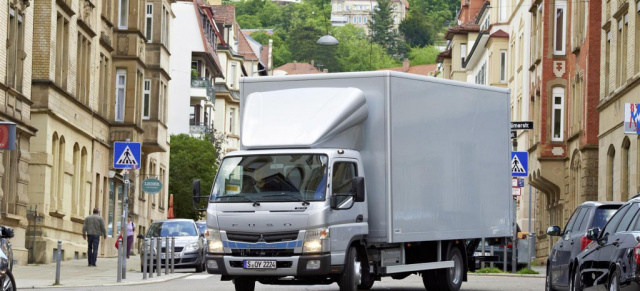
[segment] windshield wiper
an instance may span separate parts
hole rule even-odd
[[[295,196],[291,194],[284,193],[280,193],[278,194],[273,194],[262,196],[265,197],[273,197],[284,196],[292,198],[298,201],[303,202],[302,205],[310,205],[310,202],[307,201],[303,198]]]
[[[231,198],[235,197],[242,198],[248,201],[253,202],[253,206],[260,206],[260,203],[243,195],[239,194],[235,194],[235,195],[216,196],[213,198],[217,199],[224,198]]]

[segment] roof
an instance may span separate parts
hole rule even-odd
[[[284,64],[284,65],[274,69],[275,70],[281,70],[287,72],[288,75],[292,75],[313,74],[317,74],[322,73],[313,66],[311,64],[305,63],[299,63],[293,62],[295,63],[290,63]]]
[[[490,38],[509,38],[509,34],[505,32],[502,30],[498,30],[490,35]]]
[[[245,60],[258,60],[258,57],[249,43],[247,39],[243,33],[239,33],[238,36],[238,53],[243,56]]]
[[[479,32],[480,28],[481,27],[473,22],[467,22],[467,23],[459,25],[449,28],[445,34],[445,39],[450,40],[452,39],[454,34],[466,34],[470,32]]]
[[[235,5],[212,5],[211,8],[214,13],[214,18],[217,22],[221,22],[227,25],[232,25],[235,21]]]
[[[436,62],[438,63],[442,63],[443,59],[447,58],[451,58],[451,49],[448,49],[438,54],[437,57]]]
[[[406,73],[416,74],[418,75],[429,76],[429,73],[433,73],[437,71],[437,64],[425,64],[427,65],[422,65],[410,66]],[[381,70],[388,70],[393,71],[404,72],[402,67],[396,67],[398,68],[394,68],[380,69]]]

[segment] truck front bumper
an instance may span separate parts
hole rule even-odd
[[[205,258],[207,271],[208,273],[232,276],[307,276],[328,275],[331,271],[331,258],[330,254],[311,255],[283,257],[242,257],[226,255],[215,255],[207,254]],[[243,260],[276,261],[276,269],[247,269],[243,268]]]

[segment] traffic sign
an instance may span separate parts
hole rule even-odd
[[[141,144],[134,142],[114,142],[113,168],[118,169],[134,169],[140,167],[141,153]]]
[[[511,124],[511,130],[532,130],[533,128],[533,121],[512,121]]]
[[[0,150],[15,150],[16,128],[16,124],[12,122],[0,122]]]
[[[524,187],[524,179],[522,178],[518,178],[518,187]]]
[[[517,131],[512,130],[511,133],[511,139],[516,139],[517,137]]]
[[[511,157],[511,163],[510,165],[512,173],[512,176],[517,177],[524,177],[528,176],[528,152],[512,152]]]
[[[512,188],[512,196],[521,196],[521,188]]]

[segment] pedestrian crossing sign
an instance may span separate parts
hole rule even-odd
[[[134,142],[114,142],[113,161],[113,169],[136,169],[140,167],[141,154],[141,144]]]
[[[511,155],[511,161],[510,165],[512,173],[512,176],[517,177],[524,177],[528,176],[528,152],[512,152]]]

